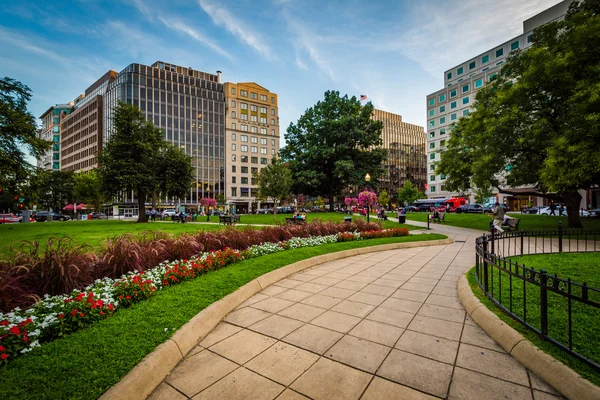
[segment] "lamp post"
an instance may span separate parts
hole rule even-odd
[[[369,201],[371,200],[367,200],[367,222],[370,223],[370,206]],[[371,178],[369,174],[367,173],[365,176],[365,180],[367,184],[367,192],[368,190],[368,183],[369,183]]]
[[[349,196],[351,200],[352,199],[352,195],[353,191],[352,188],[350,188],[349,192]],[[350,211],[346,212],[350,215],[352,215],[352,201],[350,204]]]
[[[210,220],[210,205],[207,205],[207,222],[211,221]],[[210,201],[210,186],[208,186],[207,189],[207,200]]]

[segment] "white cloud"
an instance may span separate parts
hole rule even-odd
[[[230,11],[208,0],[197,0],[200,6],[210,17],[216,25],[224,27],[233,35],[241,41],[252,48],[259,53],[271,60],[275,60],[278,58],[273,54],[271,49],[259,35],[259,34],[253,31],[240,20],[233,15]]]

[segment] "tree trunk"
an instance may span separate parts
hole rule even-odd
[[[331,184],[329,188],[329,210],[330,212],[334,212],[334,196],[333,185]]]
[[[152,194],[152,209],[155,209],[156,207],[156,197],[157,199],[156,191],[153,191]]]
[[[145,191],[139,190],[138,191],[137,195],[138,199],[138,223],[143,223],[147,222],[146,214],[145,209],[146,194]]]
[[[273,208],[274,222],[276,222],[277,210],[278,202],[274,197],[273,202],[274,206]]]
[[[578,191],[574,191],[565,195],[564,197],[566,204],[566,209],[568,216],[568,228],[583,228],[580,217],[580,209],[579,209],[582,198]]]

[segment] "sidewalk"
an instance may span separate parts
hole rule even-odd
[[[456,284],[459,277],[474,264],[474,239],[483,232],[434,224],[431,231],[454,237],[455,244],[387,251],[334,261],[302,272],[278,282],[255,295],[226,317],[171,373],[151,395],[151,399],[431,399],[559,399],[558,393],[519,364],[469,319],[457,298]]]

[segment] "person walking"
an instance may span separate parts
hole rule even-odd
[[[493,218],[493,228],[497,231],[501,233],[504,232],[501,226],[503,222],[505,213],[504,207],[503,209],[498,202],[496,202],[492,212]]]
[[[559,214],[557,215],[562,216],[564,210],[564,206],[563,203],[560,203],[559,210]]]
[[[550,205],[550,213],[549,215],[555,216],[555,211],[556,207],[554,202],[553,201]]]

